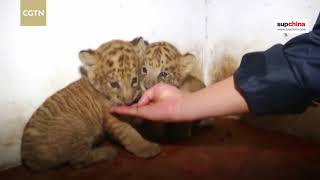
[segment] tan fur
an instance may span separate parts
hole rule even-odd
[[[236,70],[239,66],[239,64],[237,60],[236,60],[231,56],[227,54],[223,54],[222,57],[213,62],[211,69],[208,71],[210,72],[209,76],[210,80],[210,84],[212,84],[218,82],[227,78],[233,75]]]
[[[152,43],[147,47],[143,58],[141,76],[142,74],[141,83],[142,89],[147,89],[151,87],[160,82],[162,82],[173,85],[180,88],[182,84],[188,75],[192,70],[193,65],[196,61],[195,57],[191,54],[187,53],[188,54],[182,55],[172,44],[162,41],[164,42],[158,42]],[[144,68],[147,69],[148,72],[144,72]],[[161,73],[165,73],[165,76],[161,76]]]
[[[141,73],[141,85],[144,90],[149,88],[153,86],[158,83],[163,82],[177,87],[185,91],[191,92],[196,91],[205,87],[204,83],[198,78],[201,73],[194,70],[199,70],[199,63],[196,59],[194,55],[188,53],[184,55],[181,54],[178,49],[168,42],[163,41],[161,42],[155,42],[150,44],[146,49],[145,53],[143,57]],[[174,138],[187,138],[191,136],[192,123],[187,123],[171,124],[173,123],[164,125],[162,124],[151,124],[149,127],[155,136],[162,136],[167,135]]]
[[[107,133],[109,134],[129,151],[138,156],[146,158],[156,156],[160,151],[159,146],[142,138],[138,132],[127,123],[109,113],[108,111],[112,105],[129,104],[133,102],[140,94],[139,81],[138,77],[140,69],[139,58],[137,53],[139,50],[139,46],[135,46],[131,43],[119,40],[114,40],[101,45],[97,50],[84,50],[79,53],[80,60],[82,61],[85,72],[85,76],[67,86],[50,97],[35,111],[24,129],[21,150],[23,163],[34,170],[43,170],[63,164],[68,163],[76,167],[85,165],[105,159],[111,159],[115,156],[117,151],[115,147],[109,146],[93,146]]]

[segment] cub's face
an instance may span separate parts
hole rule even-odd
[[[135,41],[130,42],[118,40],[114,40],[101,45],[98,49],[94,50],[86,50],[80,51],[79,56],[80,59],[83,64],[83,67],[86,72],[86,76],[90,83],[101,93],[114,105],[132,104],[141,94],[141,90],[139,86],[139,79],[140,69],[139,58],[138,56],[140,48],[139,44],[144,42],[141,37],[141,42],[139,39]]]
[[[143,91],[151,87],[160,82],[162,82],[178,87],[180,87],[190,71],[195,60],[195,56],[188,53],[182,56],[180,53],[174,46],[167,42],[156,42],[147,46],[143,58],[141,68],[141,87]]]

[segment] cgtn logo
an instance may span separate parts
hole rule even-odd
[[[46,0],[20,0],[20,25],[23,26],[46,26]]]
[[[23,10],[22,13],[23,16],[45,16],[45,10]]]
[[[279,20],[275,21],[274,26],[275,24],[275,31],[279,32],[288,33],[305,33],[309,32],[309,21],[305,19],[300,20],[302,19],[296,20],[298,19],[291,20],[293,19],[289,20],[288,19],[286,20]]]

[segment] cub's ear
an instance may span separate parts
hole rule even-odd
[[[83,50],[79,52],[79,58],[83,65],[86,70],[87,70],[91,67],[96,64],[97,60],[97,56],[95,51],[90,49],[86,50]]]
[[[145,46],[149,45],[149,42],[145,40],[144,39],[144,38],[140,36],[138,37],[137,37],[130,41],[130,43],[134,45],[135,46]]]
[[[135,50],[139,57],[140,61],[141,64],[143,57],[143,56],[146,49],[149,44],[149,42],[144,40],[143,37],[137,37],[131,41],[129,42],[134,45]]]
[[[183,55],[180,62],[181,62],[181,65],[184,75],[190,74],[193,68],[195,68],[197,62],[196,58],[193,54],[187,53]]]

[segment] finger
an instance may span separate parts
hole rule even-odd
[[[145,95],[144,97],[143,95],[137,104],[137,106],[143,106],[148,104],[152,101],[152,97],[148,96],[150,95]]]
[[[150,107],[146,106],[141,107],[135,106],[137,107],[127,106],[121,106],[113,108],[112,112],[114,113],[127,115],[132,116],[144,118],[150,119],[153,118],[150,112],[150,111],[154,111],[154,108],[150,109]]]
[[[137,107],[138,105],[138,103],[135,103],[129,106],[124,106],[126,105],[119,106],[111,107],[110,111],[111,113],[116,112],[120,109],[121,112],[123,108],[124,109],[125,109],[129,107]]]
[[[153,121],[163,122],[167,122],[172,121],[170,117],[169,118],[168,108],[169,107],[164,104],[160,103],[154,103],[144,106],[138,106],[136,109],[135,115],[143,118],[146,119]]]
[[[151,88],[147,90],[142,96],[138,102],[138,106],[143,106],[149,104],[154,98],[154,93],[153,88]]]
[[[120,106],[112,108],[112,112],[114,113],[121,114],[129,115],[139,117],[150,120],[155,121],[162,121],[168,118],[165,118],[166,116],[163,111],[163,105],[162,107],[156,104],[149,104],[151,105],[143,106],[138,106],[134,107],[130,106]]]
[[[158,97],[160,93],[159,90],[161,90],[161,86],[163,86],[163,84],[161,83],[159,83],[150,88],[146,91],[144,93],[140,99],[138,103],[138,106],[143,106],[148,104],[152,101],[155,101]]]
[[[116,107],[113,107],[111,110],[112,113],[122,114],[129,115],[137,116],[137,106],[134,107],[130,106],[120,106]]]
[[[138,103],[134,103],[136,104],[132,104],[131,107],[137,107],[138,105]]]

